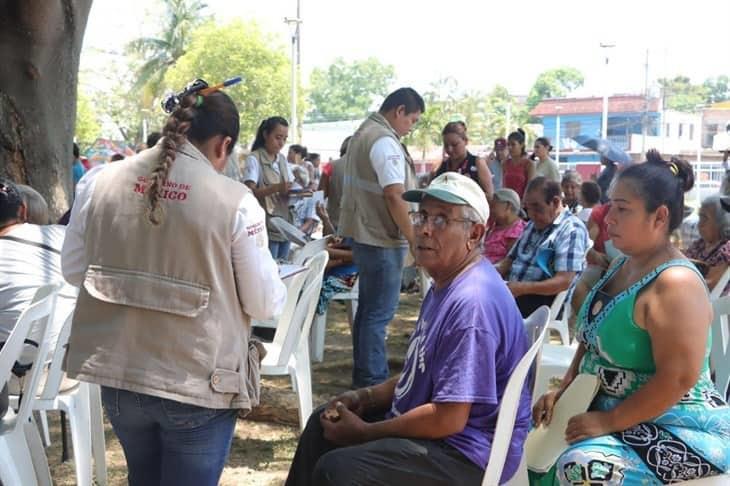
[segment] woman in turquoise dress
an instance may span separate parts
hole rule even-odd
[[[565,432],[569,447],[547,474],[529,474],[532,485],[650,485],[667,484],[727,473],[730,469],[730,408],[712,383],[709,367],[712,309],[703,278],[670,242],[669,234],[681,224],[684,192],[693,186],[692,168],[683,161],[666,162],[654,151],[647,154],[647,162],[627,168],[619,176],[611,192],[611,208],[607,216],[608,232],[616,248],[624,253],[588,293],[578,314],[578,350],[559,390],[543,395],[533,407],[534,424],[549,423],[554,403],[578,373],[589,373],[599,377],[600,389],[588,412],[572,417]]]

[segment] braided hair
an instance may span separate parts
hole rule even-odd
[[[230,137],[233,141],[228,147],[227,151],[230,156],[239,135],[240,125],[238,110],[229,96],[222,92],[217,91],[205,96],[197,95],[188,95],[180,98],[179,104],[174,110],[168,119],[162,131],[162,152],[159,161],[153,168],[149,178],[149,182],[146,193],[148,218],[153,225],[161,225],[164,209],[159,205],[163,188],[176,157],[177,150],[188,140],[194,143],[201,144],[213,137],[219,135]]]

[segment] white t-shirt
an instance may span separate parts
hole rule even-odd
[[[261,165],[254,155],[249,155],[245,161],[244,173],[242,178],[244,182],[250,181],[256,183],[257,187],[261,183],[262,175]],[[284,155],[280,153],[277,156],[277,161],[271,165],[274,172],[280,175],[279,164],[279,158],[284,159]],[[288,162],[284,160],[286,166],[288,171],[288,179],[290,182],[294,181],[294,175]]]
[[[45,225],[23,224],[12,229],[6,236],[19,239],[15,240],[0,238],[0,342],[6,341],[22,311],[29,305],[39,287],[60,282],[64,283],[57,298],[55,312],[48,335],[53,348],[59,332],[67,317],[74,310],[77,294],[77,289],[65,283],[61,270],[61,248],[63,244],[66,228],[59,225]],[[40,338],[38,330],[34,328],[28,338],[38,342]],[[39,245],[51,248],[47,249]]]
[[[393,184],[405,184],[405,168],[406,162],[402,147],[393,138],[385,136],[378,139],[373,145],[370,151],[370,158],[372,166],[376,173],[379,185],[383,188]]]
[[[581,208],[576,215],[577,217],[587,225],[591,215],[593,208]]]
[[[240,202],[235,217],[232,239],[232,261],[238,292],[239,300],[245,313],[252,318],[258,320],[269,320],[281,313],[286,297],[286,288],[278,275],[278,268],[268,248],[268,239],[265,229],[264,211],[252,193],[248,190]],[[64,276],[69,283],[78,286],[83,282],[88,265],[85,248],[85,237],[87,215],[94,190],[96,178],[101,171],[108,166],[99,166],[87,173],[77,186],[76,197],[62,250],[61,264]]]

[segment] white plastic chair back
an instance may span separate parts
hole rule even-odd
[[[276,366],[286,366],[295,348],[299,345],[300,337],[307,339],[322,283],[323,275],[328,259],[327,251],[321,251],[305,263],[307,270],[303,273],[305,277],[301,290],[290,318],[284,322],[284,316],[280,320],[276,330],[273,342],[280,353],[276,362]]]
[[[66,318],[55,343],[48,343],[52,346],[55,346],[51,360],[45,385],[40,394],[39,399],[52,400],[58,395],[61,383],[63,379],[63,372],[62,367],[66,349],[70,335],[71,325],[73,314],[73,310]]]
[[[21,356],[25,341],[33,330],[39,338],[39,344],[29,372],[24,380],[23,399],[16,414],[11,410],[0,418],[0,480],[6,484],[21,484],[25,486],[48,485],[52,484],[47,461],[43,453],[41,441],[35,425],[30,419],[49,348],[48,334],[60,285],[52,284],[39,288],[31,304],[23,311],[0,352],[0,389],[10,380],[13,365]]]
[[[34,325],[38,326],[40,338],[39,346],[30,371],[30,380],[26,379],[23,390],[23,399],[16,416],[16,428],[29,419],[32,409],[32,404],[36,396],[40,378],[43,372],[45,359],[48,353],[49,345],[46,335],[54,310],[58,290],[60,286],[56,284],[50,284],[39,288],[36,293],[35,302],[30,304],[21,314],[0,353],[0,384],[5,385],[10,378],[14,363],[20,358],[24,344]]]
[[[306,261],[322,251],[326,251],[328,245],[333,238],[329,235],[322,238],[309,241],[301,248],[295,251],[291,259],[292,263],[298,265],[303,265]]]
[[[567,296],[567,289],[558,293],[554,299],[549,309],[550,313],[550,322],[557,320],[558,316]]]
[[[710,356],[711,368],[715,372],[714,382],[720,393],[723,397],[727,397],[728,387],[730,383],[730,326],[728,319],[730,312],[730,296],[718,298],[713,303],[714,318],[712,324],[712,344]]]
[[[721,297],[724,290],[730,280],[730,265],[725,271],[717,283],[713,288],[710,293],[710,300],[713,301]]]
[[[549,313],[547,306],[541,306],[525,320],[525,327],[528,331],[528,336],[532,338],[532,345],[516,366],[508,382],[500,404],[498,417],[490,454],[482,483],[482,486],[494,486],[499,485],[505,461],[509,448],[521,396],[527,375],[543,343],[547,328]]]

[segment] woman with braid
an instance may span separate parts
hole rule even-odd
[[[62,252],[62,271],[67,281],[81,287],[69,341],[66,368],[69,377],[102,385],[102,403],[126,455],[129,485],[217,485],[228,454],[238,411],[248,411],[258,403],[259,349],[250,342],[250,319],[269,319],[280,312],[287,294],[268,249],[264,212],[248,187],[221,175],[239,134],[239,114],[230,97],[199,80],[163,104],[170,114],[159,144],[123,161],[94,168],[79,184]]]

